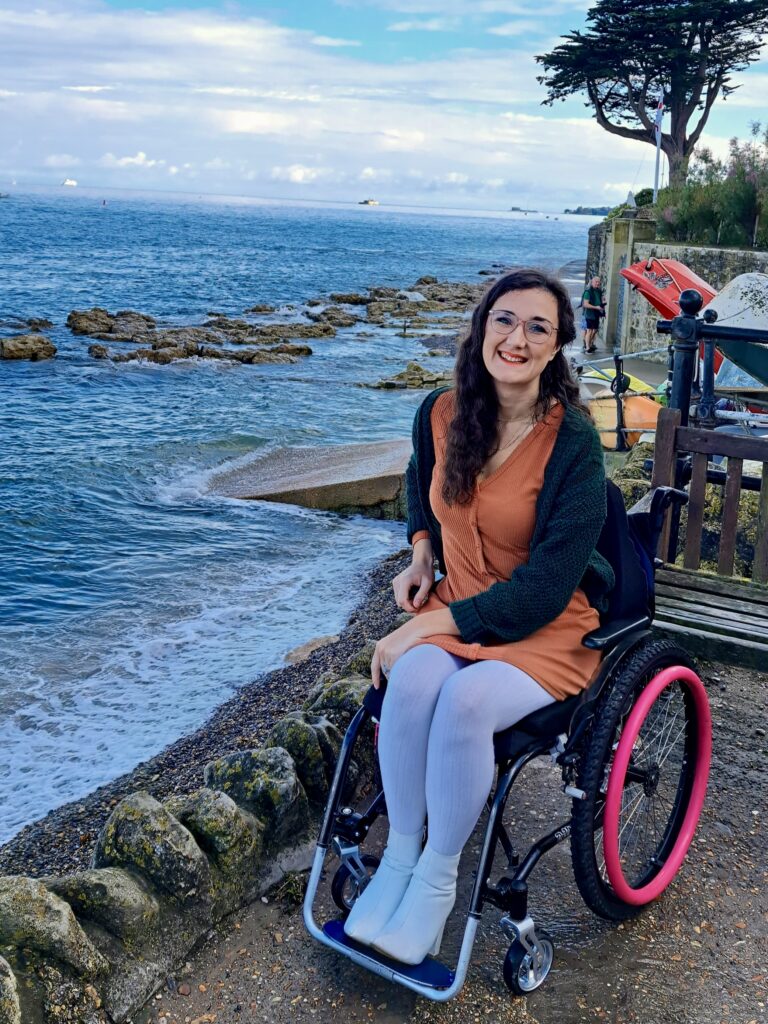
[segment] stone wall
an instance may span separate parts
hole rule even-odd
[[[224,917],[257,898],[289,872],[309,868],[319,821],[328,793],[343,734],[369,686],[372,644],[358,652],[339,673],[321,676],[303,708],[288,715],[274,726],[263,749],[235,751],[207,765],[200,790],[159,803],[147,793],[137,792],[117,804],[99,838],[91,868],[68,876],[37,879],[21,876],[0,876],[0,1024],[122,1024],[185,962],[192,948]],[[373,749],[372,735],[361,746],[363,758]]]

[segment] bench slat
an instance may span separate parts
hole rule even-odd
[[[722,595],[726,597],[734,597],[753,603],[768,605],[768,588],[765,584],[745,582],[719,577],[701,570],[695,572],[674,566],[666,566],[657,572],[656,578],[657,582],[694,591],[701,590],[707,593]]]
[[[688,610],[680,612],[668,607],[662,607],[658,611],[653,623],[658,624],[667,622],[676,623],[680,626],[698,628],[714,635],[754,641],[768,644],[768,629],[757,630],[754,626],[741,626],[737,623],[701,614],[693,617]]]
[[[726,483],[725,487],[723,516],[721,528],[721,538],[718,562],[718,572],[724,575],[729,575],[733,572],[742,474],[743,460],[737,457],[728,457]]]
[[[713,455],[732,456],[752,461],[763,462],[768,461],[768,439],[727,434],[707,429],[680,427],[676,433],[676,450]]]
[[[759,604],[719,594],[711,594],[701,590],[689,591],[682,586],[669,586],[659,582],[656,587],[657,601],[665,602],[669,600],[681,601],[692,604],[699,604],[718,609],[726,609],[733,612],[751,615],[765,615],[768,622],[768,609]]]
[[[675,486],[674,478],[676,461],[675,448],[675,435],[681,419],[681,413],[679,409],[664,408],[660,410],[657,425],[651,487]],[[674,553],[669,552],[672,509],[666,513],[657,549],[658,557],[665,559],[669,557],[674,561]]]
[[[684,559],[684,567],[690,569],[698,569],[701,561],[701,545],[705,499],[706,475],[708,460],[706,454],[696,453],[693,457],[692,476],[689,489],[688,513]]]
[[[660,623],[654,625],[655,631],[668,635],[679,641],[696,656],[712,660],[720,660],[727,659],[734,663],[745,667],[765,670],[765,666],[768,661],[768,644],[759,642],[715,635],[699,629],[682,626],[675,623]]]
[[[768,582],[768,462],[763,467],[763,476],[758,504],[757,539],[755,546],[753,569],[753,580],[757,582]]]
[[[655,617],[679,619],[686,615],[688,621],[704,624],[718,624],[735,634],[742,633],[746,636],[765,636],[768,640],[768,615],[747,615],[740,611],[728,609],[715,609],[709,605],[699,604],[671,599],[665,597],[658,603]]]

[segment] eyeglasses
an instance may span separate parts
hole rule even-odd
[[[488,315],[488,320],[498,334],[505,336],[509,335],[515,331],[518,325],[522,323],[525,337],[531,344],[542,344],[551,338],[557,331],[555,327],[547,321],[531,319],[523,321],[514,312],[502,310],[493,310]]]

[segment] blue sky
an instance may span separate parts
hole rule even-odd
[[[208,3],[192,0],[2,0],[0,20],[0,184],[58,184],[66,176],[92,186],[354,201],[372,195],[384,202],[504,210],[513,205],[556,211],[567,205],[615,203],[629,190],[652,182],[654,149],[609,135],[598,127],[580,99],[544,108],[534,56],[552,48],[564,32],[584,25],[588,0],[422,0],[285,0],[281,3]],[[704,141],[722,155],[731,135],[747,136],[750,123],[768,112],[768,48],[761,62],[739,77],[742,88],[711,115]]]

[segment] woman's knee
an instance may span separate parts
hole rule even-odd
[[[455,671],[456,660],[449,654],[433,644],[422,644],[410,649],[397,660],[388,677],[384,706],[390,705],[406,701],[410,704],[415,700],[425,699],[431,701],[435,699],[435,691],[440,689],[446,677]]]
[[[452,674],[443,685],[439,698],[436,713],[442,720],[451,722],[454,728],[471,732],[482,730],[485,723],[490,717],[487,702],[493,698],[484,687],[475,685],[476,681],[473,665]]]

